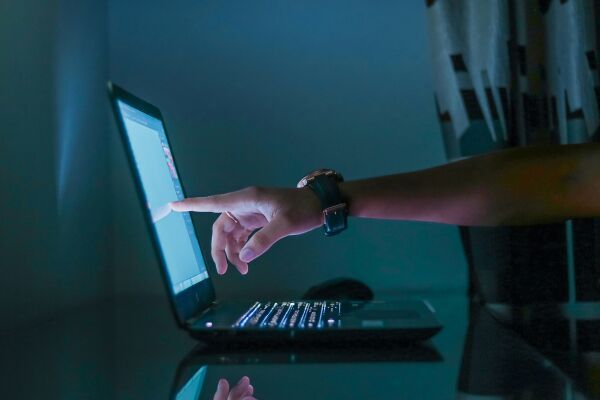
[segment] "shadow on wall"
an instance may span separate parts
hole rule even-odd
[[[0,118],[3,124],[0,152],[5,165],[1,174],[0,251],[3,256],[3,278],[0,284],[0,328],[20,326],[51,317],[64,310],[105,298],[111,294],[110,247],[110,193],[108,146],[106,139],[107,107],[103,89],[107,74],[107,11],[104,2],[80,2],[72,0],[41,2],[26,0],[0,3],[0,47],[6,55],[0,64]]]

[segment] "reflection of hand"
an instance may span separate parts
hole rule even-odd
[[[240,380],[230,391],[229,382],[225,379],[220,379],[213,400],[258,400],[253,397],[253,388],[248,377],[244,376]]]
[[[308,188],[296,189],[257,188],[253,187],[234,192],[215,196],[191,198],[171,203],[171,208],[175,211],[215,212],[221,214],[214,223],[212,239],[212,257],[220,274],[224,274],[227,269],[227,258],[243,274],[248,273],[248,263],[264,253],[277,241],[287,236],[301,234],[322,225],[322,215],[318,198]],[[251,233],[260,228],[251,238]]]

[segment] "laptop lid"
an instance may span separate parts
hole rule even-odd
[[[208,307],[214,301],[214,291],[192,221],[189,213],[170,212],[169,202],[185,198],[185,193],[178,173],[162,116],[158,108],[136,97],[109,81],[108,88],[113,109],[126,151],[130,167],[134,175],[139,196],[148,226],[161,267],[163,279],[178,323],[183,326],[187,320]]]

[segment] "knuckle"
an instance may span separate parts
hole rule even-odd
[[[249,186],[242,190],[248,195],[250,195],[250,196],[255,194],[257,190],[257,187],[255,186]]]
[[[223,262],[223,257],[222,253],[216,251],[212,251],[211,254],[211,256],[214,262],[218,265],[222,264]]]
[[[212,230],[213,234],[214,234],[219,231],[219,219],[217,219],[212,225]]]
[[[269,243],[269,240],[267,236],[263,234],[258,234],[258,233],[254,235],[253,240],[254,244],[258,246],[258,247],[262,249],[263,248],[268,247]]]
[[[246,194],[251,198],[256,200],[257,199],[261,198],[264,194],[265,193],[265,189],[261,187],[257,186],[250,186],[245,189]]]

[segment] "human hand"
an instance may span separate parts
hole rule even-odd
[[[213,225],[212,233],[211,254],[219,274],[224,274],[227,269],[227,258],[243,274],[248,273],[248,263],[260,256],[279,240],[287,236],[302,234],[322,225],[322,215],[318,198],[307,188],[294,189],[249,187],[235,192],[205,197],[189,198],[171,203],[171,208],[175,211],[210,212],[221,213]]]
[[[252,384],[251,386],[248,376],[243,376],[240,380],[230,391],[229,382],[225,379],[220,379],[218,383],[217,389],[213,398],[213,400],[258,400],[252,396],[254,391]]]

